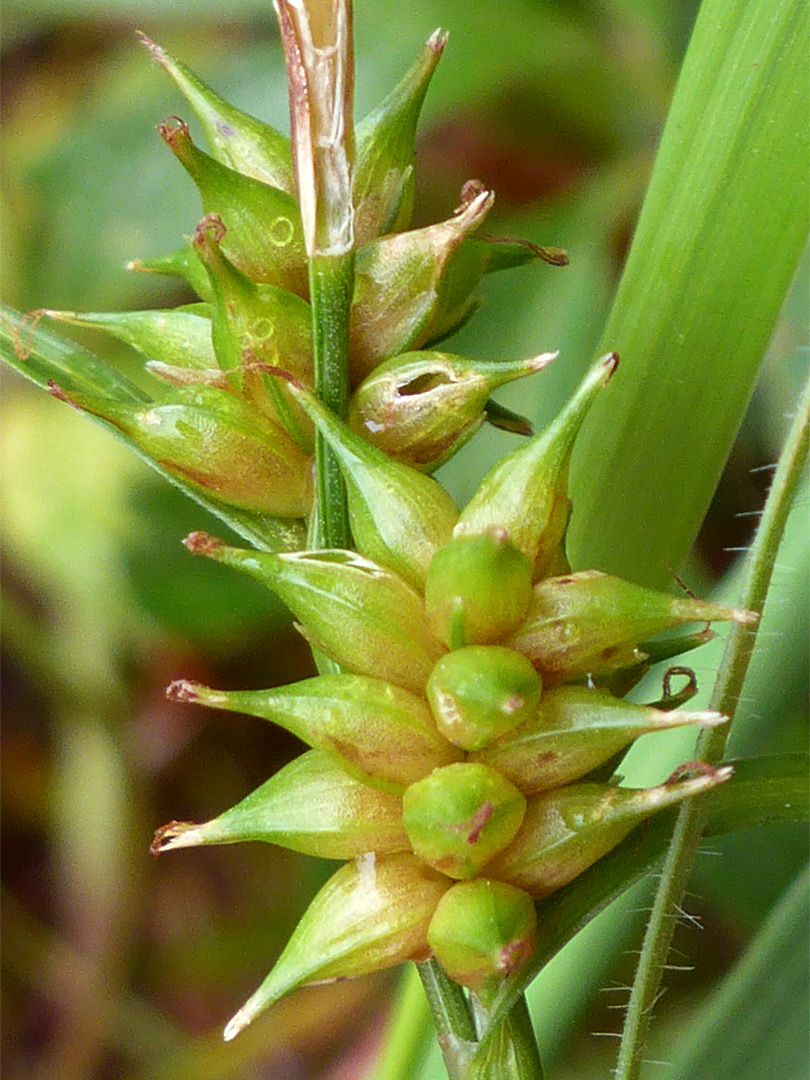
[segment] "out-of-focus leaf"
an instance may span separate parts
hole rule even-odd
[[[698,1019],[670,1072],[671,1080],[803,1080],[807,1075],[807,1050],[810,1033],[807,969],[808,941],[808,903],[810,899],[810,873],[805,870],[786,893],[744,955],[713,996],[702,1005]]]

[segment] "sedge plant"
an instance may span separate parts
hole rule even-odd
[[[180,88],[206,135],[207,151],[193,141],[185,118],[166,118],[159,135],[198,188],[202,210],[184,247],[138,266],[187,280],[200,299],[176,309],[110,313],[41,310],[8,333],[8,359],[60,400],[96,418],[243,538],[245,548],[198,530],[184,538],[189,551],[256,578],[290,608],[314,654],[318,676],[269,690],[222,691],[177,675],[168,697],[271,720],[310,748],[237,804],[204,824],[173,821],[156,830],[152,852],[258,840],[344,862],[317,894],[269,974],[258,963],[256,988],[223,1028],[229,1042],[281,998],[303,987],[414,962],[419,971],[451,1080],[542,1077],[543,1068],[524,997],[526,988],[551,957],[617,895],[667,857],[645,942],[619,1057],[619,1076],[639,1076],[648,1017],[668,955],[672,908],[680,904],[693,853],[704,831],[801,814],[801,762],[724,762],[725,736],[747,667],[782,529],[807,449],[807,400],[801,406],[739,600],[726,604],[665,591],[662,566],[682,562],[726,455],[807,228],[794,206],[762,214],[758,237],[738,237],[735,217],[712,214],[721,165],[747,157],[740,130],[769,124],[777,104],[755,86],[730,114],[701,119],[739,80],[756,14],[733,3],[718,24],[710,1],[701,17],[601,352],[564,408],[542,431],[490,399],[506,382],[543,375],[563,343],[539,341],[534,357],[507,361],[457,355],[443,341],[474,316],[482,276],[542,264],[544,274],[564,273],[565,251],[482,233],[495,193],[471,178],[447,220],[413,229],[415,137],[420,108],[448,37],[435,30],[406,76],[367,118],[354,127],[352,13],[348,0],[277,0],[290,97],[291,138],[231,105],[158,44],[142,34],[143,45]],[[679,460],[663,461],[654,488],[640,490],[634,465],[656,412],[684,416],[718,376],[702,362],[712,349],[720,360],[733,348],[742,356],[723,423],[699,449],[683,432],[700,484],[675,484]],[[802,4],[782,0],[759,47],[791,91],[771,148],[782,180],[796,189],[803,177],[785,148],[795,145]],[[138,350],[153,381],[150,394],[76,350],[60,353],[59,339],[35,324],[42,318],[105,330]],[[486,423],[515,433],[516,447],[493,466],[462,509],[433,475]],[[644,785],[624,782],[619,765],[636,738],[676,727],[700,731],[696,752]],[[769,287],[755,286],[731,317],[701,318],[686,287],[701,273],[706,290],[767,249]],[[723,671],[710,708],[684,709],[697,686],[682,656],[706,645],[717,622],[733,624]],[[628,698],[655,665],[677,659],[653,702]],[[661,536],[660,491],[681,504],[678,527]],[[644,525],[625,543],[629,489]],[[393,1077],[406,1051],[394,1041],[380,1072]],[[652,270],[675,245],[679,256],[662,285]],[[747,193],[726,195],[740,216]],[[405,994],[399,1022],[415,1005]],[[713,138],[715,157],[698,153]]]

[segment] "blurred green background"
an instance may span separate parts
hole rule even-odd
[[[66,1080],[363,1077],[371,1067],[396,979],[386,976],[299,992],[230,1045],[221,1043],[221,1026],[260,980],[331,865],[256,844],[183,853],[152,863],[147,852],[153,829],[173,818],[205,820],[238,800],[299,750],[295,740],[256,721],[166,702],[163,687],[181,675],[224,687],[263,687],[307,676],[312,662],[282,608],[260,588],[184,551],[178,540],[192,528],[224,530],[78,414],[2,371],[3,526],[3,1065],[8,1076]],[[622,264],[697,5],[691,0],[421,0],[356,0],[357,112],[361,117],[389,90],[436,25],[451,30],[450,42],[426,103],[418,157],[417,225],[449,216],[464,180],[478,177],[497,191],[487,231],[566,247],[572,262],[565,270],[539,265],[489,280],[483,310],[452,342],[454,352],[510,358],[559,347],[562,357],[549,371],[499,399],[541,423],[553,414],[591,359]],[[170,280],[124,270],[127,260],[174,251],[200,214],[193,185],[154,131],[164,115],[186,111],[175,89],[134,38],[140,27],[242,107],[287,127],[283,64],[270,5],[249,0],[105,0],[6,2],[3,23],[2,293],[13,306],[96,310],[173,305],[192,298]],[[804,827],[776,826],[711,844],[720,857],[702,859],[691,908],[705,929],[687,925],[676,943],[694,972],[676,972],[660,1011],[659,1040],[670,1048],[688,1030],[713,982],[738,957],[808,857]],[[751,409],[703,530],[688,574],[705,591],[719,583],[750,536],[806,365],[806,263],[788,300]],[[616,992],[629,978],[649,891],[640,891],[555,972],[536,1019],[554,1080],[608,1076],[616,1040],[590,1035],[619,1029]],[[807,737],[806,493],[795,515],[775,583],[776,597],[736,752],[804,748]],[[443,473],[462,502],[491,462],[514,444],[514,436],[486,430]],[[89,332],[78,339],[137,379],[137,361]],[[422,1066],[425,1078],[442,1075],[434,1051]],[[797,1019],[782,1041],[804,1037]]]

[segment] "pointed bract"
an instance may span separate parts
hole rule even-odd
[[[744,625],[754,624],[757,620],[755,613],[686,597],[676,598],[597,571],[584,571],[544,580],[535,585],[528,617],[509,643],[530,658],[547,682],[568,681],[590,675],[602,675],[646,659],[637,646],[652,634],[690,622],[734,621]]]
[[[364,246],[380,235],[408,228],[413,203],[415,142],[418,119],[431,78],[447,43],[447,35],[437,29],[427,41],[420,56],[398,85],[371,114],[356,127],[357,157],[353,188],[353,198],[355,210],[355,241],[358,247]]]
[[[444,651],[428,629],[420,596],[398,576],[354,552],[340,550],[271,554],[233,548],[203,533],[192,533],[185,542],[189,549],[245,571],[275,591],[301,621],[306,638],[351,672],[375,676],[421,695],[432,668]]]
[[[268,513],[274,516],[296,518],[305,516],[311,507],[312,485],[310,460],[285,434],[239,396],[215,386],[201,384],[176,388],[158,403],[134,404],[80,395],[67,395],[55,386],[51,392],[77,407],[109,421],[126,434],[145,454],[174,475],[202,491],[236,507]]]
[[[309,906],[269,976],[227,1025],[224,1038],[231,1040],[265,1009],[291,990],[302,985],[361,975],[391,967],[407,960],[426,960],[430,952],[427,942],[427,928],[439,900],[450,886],[450,881],[423,864],[412,854],[398,854],[376,858],[370,855],[342,867],[323,887]]]
[[[230,168],[291,194],[295,192],[289,138],[262,121],[242,111],[220,96],[192,71],[144,34],[139,32],[140,39],[171,77],[193,109],[200,123],[214,158]]]
[[[474,758],[493,767],[528,796],[578,780],[614,756],[643,734],[688,725],[710,727],[727,722],[725,716],[713,711],[667,712],[617,699],[605,691],[576,686],[547,689],[543,694],[533,718],[474,754]]]
[[[729,767],[713,768],[703,765],[698,775],[682,780],[676,780],[648,789],[633,789],[597,784],[575,784],[539,795],[529,801],[521,830],[511,845],[491,862],[487,869],[488,875],[511,883],[537,897],[546,895],[571,881],[618,844],[634,827],[659,810],[716,787],[730,778],[733,770]]]
[[[131,346],[143,355],[170,365],[193,370],[214,368],[216,364],[211,333],[211,308],[206,304],[196,304],[185,307],[113,313],[87,313],[47,310],[44,315],[61,322],[100,330]]]
[[[227,229],[223,250],[241,270],[256,282],[275,284],[303,296],[309,291],[301,222],[295,199],[287,193],[230,169],[202,151],[191,140],[188,128],[182,120],[171,117],[158,128],[161,136],[196,183],[205,214],[215,213],[221,217]]]
[[[184,279],[205,302],[212,298],[210,285],[206,271],[192,250],[187,247],[166,255],[145,259],[134,259],[127,263],[126,269],[135,271],[152,273]]]
[[[349,775],[327,754],[313,750],[300,755],[236,805],[214,819],[201,825],[174,822],[157,831],[152,849],[154,854],[186,847],[263,840],[304,854],[333,859],[351,859],[372,851],[382,854],[407,850],[409,845],[402,821],[402,799],[397,795],[381,791]]]
[[[406,233],[391,234],[376,241],[358,252],[355,267],[355,287],[350,329],[350,364],[353,383],[361,382],[384,358],[418,348],[430,339],[432,328],[442,311],[442,281],[449,260],[464,238],[483,222],[493,202],[493,194],[484,190],[456,215],[444,222]]]
[[[274,689],[254,691],[219,691],[184,681],[170,685],[168,693],[171,698],[264,718],[278,724],[312,746],[338,759],[354,775],[399,789],[425,776],[433,769],[458,760],[462,754],[439,736],[424,698],[377,678],[347,674],[320,676]]]
[[[456,535],[480,533],[494,526],[505,529],[513,543],[533,561],[535,578],[543,576],[563,538],[568,514],[568,468],[574,439],[589,408],[599,391],[607,384],[619,360],[615,354],[609,354],[593,366],[570,401],[548,428],[523,446],[503,458],[488,474],[462,514],[456,527]]]

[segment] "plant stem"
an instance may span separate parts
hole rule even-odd
[[[680,810],[645,935],[630,1000],[620,1048],[616,1074],[617,1080],[637,1080],[640,1074],[646,1037],[672,940],[673,933],[705,824],[704,805],[698,800],[689,800]],[[791,503],[807,456],[810,439],[810,380],[803,394],[777,469],[750,557],[750,563],[741,604],[751,610],[762,611]],[[730,633],[711,703],[712,707],[733,718],[754,648],[757,630],[735,624]],[[698,744],[698,753],[710,763],[719,761],[724,752],[730,724],[702,734]]]
[[[477,1036],[474,1020],[466,997],[461,987],[450,979],[434,959],[418,965],[419,973],[432,1011],[438,1039],[450,1080],[463,1080],[467,1075],[470,1060],[475,1049]]]
[[[543,1080],[543,1071],[536,1039],[525,996],[521,994],[504,1019],[500,1022],[487,1028],[479,1045],[470,1070],[471,1080],[501,1080],[507,1076],[510,1080]],[[489,1018],[485,1012],[481,1018],[485,1023]]]
[[[310,260],[309,272],[313,325],[315,391],[320,400],[342,420],[347,418],[349,393],[348,350],[349,318],[353,287],[353,252],[338,255],[315,254]],[[321,435],[316,434],[316,525],[312,546],[324,548],[350,548],[351,544],[345,485],[336,459]]]

